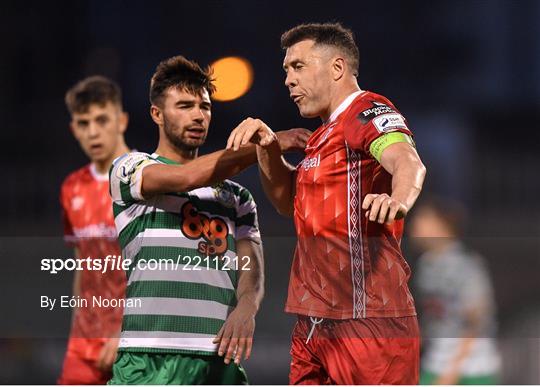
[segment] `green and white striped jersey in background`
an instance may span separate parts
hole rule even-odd
[[[141,195],[142,172],[146,166],[157,163],[176,164],[172,161],[154,154],[133,152],[116,159],[110,171],[110,187],[116,226],[124,260],[130,260],[126,298],[141,302],[127,302],[124,312],[119,351],[197,353],[201,354],[216,353],[217,347],[212,341],[236,303],[237,273],[247,262],[248,258],[236,257],[236,241],[243,239],[260,240],[255,202],[247,189],[233,182],[227,180],[212,187],[205,187],[182,193],[173,193],[157,195],[145,200]]]

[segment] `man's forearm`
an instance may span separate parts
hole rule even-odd
[[[246,306],[252,308],[255,313],[258,311],[264,295],[264,268],[262,245],[247,241],[238,241],[238,251],[237,251],[239,259],[242,263],[239,273],[238,285],[236,290],[238,305]],[[244,257],[248,257],[249,261],[244,267]],[[245,268],[250,270],[245,270]]]
[[[414,159],[405,154],[403,158],[396,163],[396,167],[392,175],[392,192],[391,197],[406,205],[407,211],[412,208],[421,191],[426,172],[425,168],[419,159]]]
[[[209,186],[240,173],[243,170],[257,161],[255,150],[253,144],[242,148],[237,151],[227,150],[222,150],[206,155],[199,157],[192,161],[184,165],[173,166],[162,164],[157,164],[149,165],[143,172],[143,183],[142,191],[145,196],[148,195],[171,192],[186,192],[200,187]]]
[[[266,195],[279,213],[283,215],[292,216],[293,212],[293,199],[295,190],[294,183],[295,169],[286,162],[282,156],[277,143],[274,143],[267,147],[257,146],[257,157],[259,165],[260,175],[261,182]]]
[[[252,308],[255,313],[259,310],[264,294],[263,277],[262,272],[253,270],[247,271],[245,270],[240,273],[237,291],[237,304],[240,305]]]

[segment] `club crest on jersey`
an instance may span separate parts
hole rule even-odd
[[[214,189],[214,193],[216,200],[222,204],[227,207],[232,208],[235,206],[235,198],[234,193],[230,190],[227,189],[224,183],[219,183],[213,187]]]

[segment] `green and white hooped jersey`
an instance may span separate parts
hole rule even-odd
[[[250,258],[236,256],[236,241],[242,239],[260,240],[255,202],[247,189],[231,181],[226,180],[212,187],[204,187],[187,192],[162,194],[146,199],[141,195],[142,171],[146,166],[157,163],[177,164],[156,154],[133,152],[116,159],[110,171],[110,187],[116,226],[124,260],[130,260],[127,276],[126,305],[124,312],[119,349],[125,351],[149,352],[214,353],[218,350],[212,341],[236,303],[236,291],[238,270],[245,268]]]

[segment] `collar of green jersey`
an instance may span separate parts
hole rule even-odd
[[[161,156],[154,152],[151,156],[154,159],[162,162],[163,163],[173,165],[180,165],[182,164],[162,156]]]

